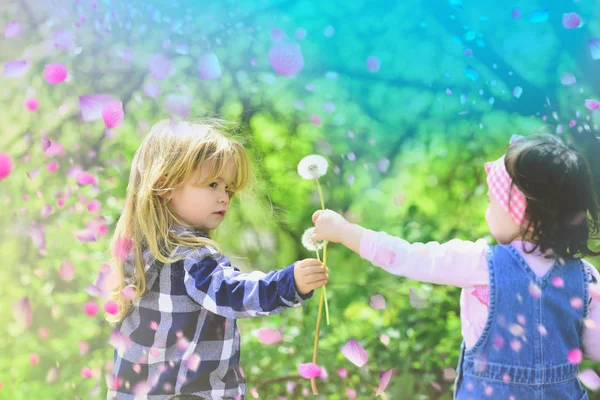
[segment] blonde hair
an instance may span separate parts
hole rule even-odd
[[[162,120],[154,125],[136,152],[132,163],[124,208],[116,226],[110,247],[116,255],[112,263],[113,271],[118,277],[118,284],[110,294],[110,299],[118,305],[118,312],[114,315],[107,315],[107,320],[112,323],[118,323],[127,315],[134,300],[142,296],[146,289],[144,250],[150,250],[154,259],[164,263],[171,263],[183,258],[184,254],[173,255],[173,251],[179,247],[192,249],[209,245],[221,251],[220,247],[212,238],[212,232],[206,232],[208,237],[193,235],[182,236],[170,229],[176,225],[195,230],[171,211],[166,194],[183,186],[195,171],[205,166],[207,161],[211,161],[208,180],[213,180],[224,171],[228,162],[233,161],[236,173],[231,177],[230,196],[253,184],[255,180],[250,159],[237,132],[239,125],[216,119],[206,119],[197,121]],[[127,300],[121,291],[128,285],[133,285],[134,297]],[[125,275],[125,263],[133,264],[132,282],[127,281]],[[118,255],[117,247],[122,246],[123,241],[127,242],[128,255]]]

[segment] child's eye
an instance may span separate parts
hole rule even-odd
[[[209,187],[214,188],[216,188],[218,185],[218,183],[214,182],[210,184]]]

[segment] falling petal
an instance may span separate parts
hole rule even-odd
[[[13,164],[11,159],[9,155],[5,153],[0,153],[0,180],[2,180],[8,177],[8,176],[11,172],[13,168]]]
[[[574,364],[579,364],[582,362],[583,356],[582,351],[578,348],[576,348],[569,351],[567,356],[569,363]]]
[[[13,315],[17,321],[23,328],[27,328],[31,327],[33,318],[31,305],[28,297],[26,297],[16,301],[12,304],[12,311]]]
[[[504,338],[500,335],[496,335],[493,340],[493,345],[496,350],[497,350],[501,349],[504,345]]]
[[[269,345],[281,342],[282,338],[282,335],[279,329],[271,328],[260,328],[258,331],[258,339],[261,344]]]
[[[34,353],[30,355],[29,360],[31,365],[35,365],[39,364],[39,358],[38,354]]]
[[[517,324],[511,324],[509,328],[509,332],[514,336],[521,336],[523,335],[525,331],[524,331],[523,327]]]
[[[75,42],[75,35],[72,31],[68,31],[63,29],[61,29],[54,32],[52,40],[56,48],[63,50],[68,50],[74,46]]]
[[[43,74],[45,81],[53,85],[60,83],[65,81],[68,75],[67,68],[63,64],[57,63],[52,64],[48,64],[45,66]]]
[[[306,379],[311,379],[319,377],[322,373],[322,372],[321,368],[317,365],[313,363],[307,363],[305,364],[299,364],[298,367],[298,371],[300,376]]]
[[[132,343],[131,339],[127,336],[120,332],[118,329],[114,329],[109,340],[109,344],[114,348],[121,353],[123,353],[131,347]]]
[[[75,268],[73,264],[69,262],[66,262],[61,265],[59,273],[61,278],[65,281],[69,281],[73,280],[75,271]]]
[[[513,8],[511,14],[514,19],[520,19],[522,16],[522,10],[520,8],[516,7],[517,8]]]
[[[92,301],[85,303],[83,309],[86,315],[90,317],[94,317],[98,312],[98,306],[96,302]]]
[[[596,372],[590,369],[585,369],[579,373],[578,377],[584,385],[592,391],[600,391],[600,378]]]
[[[538,325],[538,333],[539,331],[540,335],[545,336],[547,335],[547,331],[545,327],[542,325]]]
[[[60,374],[60,372],[58,368],[56,367],[52,367],[48,372],[46,376],[46,382],[49,383],[54,383],[58,378]]]
[[[81,185],[85,186],[86,185],[95,184],[97,181],[95,177],[91,174],[85,171],[79,171],[76,176],[77,182]]]
[[[218,57],[213,53],[207,53],[200,56],[198,64],[199,75],[201,80],[209,80],[216,79],[220,78],[222,74]]]
[[[150,72],[154,79],[158,80],[162,80],[168,77],[171,71],[171,66],[168,58],[161,54],[155,54],[150,57]]]
[[[555,277],[553,277],[552,282],[553,285],[558,288],[564,288],[564,281],[561,277],[557,276]]]
[[[92,378],[92,372],[90,368],[88,367],[83,367],[81,372],[81,376],[85,378]]]
[[[184,118],[188,116],[190,109],[192,100],[190,96],[185,95],[181,94],[172,94],[166,97],[165,103],[165,107],[170,113],[184,117]]]
[[[580,27],[582,22],[581,17],[580,15],[574,12],[570,12],[572,13],[567,13],[563,14],[562,19],[562,24],[564,28],[568,29],[572,29]]]
[[[96,235],[92,230],[86,229],[82,230],[79,230],[75,232],[75,236],[79,241],[84,242],[95,242],[97,238],[96,239]]]
[[[39,107],[39,102],[37,99],[33,98],[28,98],[25,103],[26,108],[30,111],[34,111],[38,109]]]
[[[379,294],[372,296],[370,300],[370,306],[374,309],[385,309],[386,307],[386,301],[385,299],[382,295]]]
[[[102,112],[106,104],[115,100],[112,96],[105,94],[90,94],[90,95],[79,96],[79,102],[82,119],[87,122],[95,120],[102,118]]]
[[[5,62],[3,72],[4,77],[18,77],[23,75],[28,69],[28,65],[27,61],[23,60],[16,60],[10,61]]]
[[[548,20],[548,9],[538,9],[540,10],[535,10],[531,13],[529,18],[529,22],[535,23],[539,23],[544,22]]]
[[[597,100],[591,99],[586,99],[585,102],[585,107],[589,109],[590,110],[594,110],[600,108],[600,104]]]
[[[582,308],[583,304],[583,300],[581,298],[577,297],[570,299],[570,303],[573,308],[578,309]]]
[[[114,128],[120,125],[123,120],[124,116],[123,107],[121,102],[107,102],[102,111],[102,117],[104,121],[106,127],[110,129]]]
[[[476,81],[478,78],[479,74],[473,67],[469,66],[468,65],[465,72],[465,76],[473,81]]]
[[[195,353],[192,353],[189,358],[185,359],[184,362],[185,367],[190,370],[195,372],[198,368],[201,360],[199,355]]]
[[[512,94],[513,96],[517,98],[520,98],[523,92],[523,91],[522,87],[518,86],[517,86],[513,89]]]
[[[133,286],[129,285],[122,289],[121,293],[125,299],[129,301],[133,299],[135,296],[135,289]]]
[[[588,43],[592,59],[595,60],[599,60],[600,58],[600,38],[593,38],[595,39],[590,39]]]
[[[575,76],[569,73],[564,73],[566,74],[561,75],[561,83],[565,86],[572,86],[576,84],[576,80]]]
[[[322,121],[320,116],[316,114],[312,114],[314,115],[311,115],[310,119],[309,119],[311,123],[312,124],[316,126],[322,125],[321,124]]]
[[[377,57],[373,56],[369,56],[366,61],[366,63],[367,69],[371,72],[375,72],[379,71],[381,64],[380,60]]]
[[[473,53],[472,49],[468,48],[464,50],[464,55],[468,57],[472,57]]]
[[[112,315],[116,315],[118,313],[119,309],[118,305],[115,302],[111,301],[107,301],[104,305],[104,311],[108,314]]]
[[[292,76],[301,71],[304,65],[304,59],[299,45],[292,43],[277,43],[269,50],[268,57],[273,68],[276,73],[283,76]]]
[[[133,248],[133,243],[130,239],[125,237],[121,237],[114,241],[113,254],[117,260],[121,261],[125,261],[128,255]]]
[[[278,42],[284,39],[285,37],[285,33],[283,30],[274,28],[271,31],[271,40],[275,42]]]
[[[352,338],[347,344],[342,347],[341,352],[348,360],[357,366],[360,367],[364,366],[368,360],[368,356],[366,352],[362,346]]]
[[[542,292],[540,287],[536,284],[532,282],[529,286],[529,294],[535,299],[539,299],[541,296]]]
[[[22,33],[21,26],[17,22],[11,21],[6,24],[4,34],[5,38],[8,38],[17,37]]]
[[[100,201],[96,200],[91,200],[87,205],[87,207],[88,211],[93,212],[94,212],[100,209],[101,203]]]
[[[394,370],[390,369],[380,374],[380,378],[378,387],[375,394],[377,396],[381,395],[384,392],[388,385],[390,381],[393,371]]]
[[[143,90],[146,95],[153,98],[159,96],[161,92],[161,88],[155,83],[153,82],[149,82],[144,85],[144,89]]]

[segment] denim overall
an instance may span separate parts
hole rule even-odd
[[[509,244],[488,247],[488,263],[490,286],[489,313],[483,333],[472,349],[466,350],[463,341],[455,383],[454,398],[461,400],[499,399],[514,400],[583,400],[588,398],[577,377],[578,365],[570,363],[568,354],[575,355],[580,348],[584,320],[587,316],[589,295],[587,281],[583,264],[580,260],[557,261],[544,277],[537,277],[516,249]]]

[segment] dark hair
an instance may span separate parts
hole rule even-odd
[[[528,222],[527,229],[533,228],[531,239],[536,246],[527,253],[535,251],[539,247],[544,254],[550,248],[556,256],[568,259],[576,259],[580,257],[600,255],[588,248],[588,242],[598,234],[600,222],[599,218],[600,206],[595,188],[591,170],[583,155],[578,151],[562,143],[557,137],[550,135],[532,135],[521,139],[510,145],[505,158],[505,166],[513,182],[525,195],[527,204],[526,211]],[[523,240],[528,232],[524,231]]]

